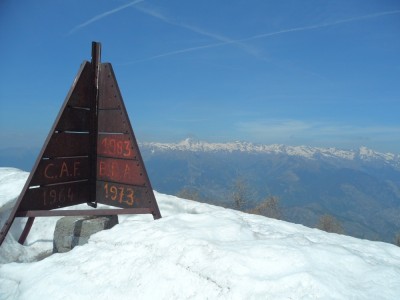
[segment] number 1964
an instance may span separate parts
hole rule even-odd
[[[72,202],[74,197],[73,198],[73,193],[71,187],[66,188],[62,187],[55,189],[57,188],[47,190],[46,188],[43,192],[43,202],[44,206],[49,206],[56,207],[62,205],[66,202]]]

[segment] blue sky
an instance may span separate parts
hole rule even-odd
[[[268,144],[276,143],[354,149],[363,145],[380,151],[400,153],[400,1],[375,0],[309,1],[237,1],[171,1],[149,0],[140,1],[108,0],[89,1],[67,0],[18,1],[4,0],[0,2],[0,33],[2,65],[0,79],[0,148],[15,146],[30,147],[41,147],[83,60],[90,60],[91,41],[102,42],[102,61],[112,63],[138,141],[174,142],[189,137],[210,141],[231,141],[238,140]]]

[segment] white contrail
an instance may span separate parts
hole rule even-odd
[[[400,10],[397,10],[393,11],[389,11],[372,14],[356,17],[330,22],[320,24],[301,27],[291,28],[279,31],[269,33],[261,34],[238,40],[241,41],[246,41],[250,40],[263,38],[267,37],[286,33],[316,29],[347,23],[367,19],[383,16],[385,15],[396,14],[400,13]]]
[[[106,12],[100,14],[94,17],[83,23],[78,25],[75,27],[68,33],[69,35],[84,27],[105,17],[115,13],[126,8],[136,4],[145,1],[143,0],[138,0],[131,2],[113,9]]]
[[[147,8],[141,7],[136,7],[134,8],[146,14],[151,16],[164,22],[178,27],[183,28],[201,35],[209,37],[221,43],[217,44],[233,44],[237,46],[253,56],[257,56],[257,51],[245,44],[239,41],[217,34],[209,32],[197,27],[186,24],[181,22],[177,22],[156,11]],[[199,49],[207,48],[210,46],[200,46]],[[182,53],[178,50],[175,54]],[[188,48],[187,50],[182,52],[188,52]],[[211,45],[214,46],[216,45]]]
[[[387,15],[395,14],[399,14],[400,10],[393,11],[382,12],[371,14],[330,22],[319,24],[300,27],[296,27],[273,32],[255,35],[250,37],[234,40],[226,40],[218,39],[222,42],[202,46],[187,48],[161,54],[144,59],[130,62],[125,64],[130,64],[145,61],[147,61],[168,56],[175,55],[188,52],[196,51],[208,48],[218,47],[234,43],[238,44],[246,41],[264,38],[272,36],[294,32],[310,30],[342,24],[347,23],[368,19],[374,18]]]
[[[222,42],[220,43],[210,44],[202,46],[193,47],[169,52],[157,55],[143,59],[139,60],[132,61],[124,63],[119,64],[121,65],[127,65],[136,63],[141,62],[148,61],[164,57],[169,56],[195,51],[203,49],[216,47],[228,44],[234,42]]]

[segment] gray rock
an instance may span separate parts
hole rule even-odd
[[[59,253],[68,252],[76,246],[82,245],[87,243],[91,235],[105,229],[109,229],[118,224],[118,218],[117,214],[112,216],[80,216],[64,217],[57,221],[54,233],[53,246],[53,253]]]

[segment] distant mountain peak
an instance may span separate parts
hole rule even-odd
[[[343,150],[332,147],[326,148],[306,146],[290,146],[279,144],[266,145],[240,141],[220,143],[213,143],[199,140],[192,138],[187,138],[177,143],[167,143],[149,142],[141,143],[141,146],[152,150],[152,154],[158,151],[180,151],[203,152],[225,152],[262,153],[280,155],[285,155],[303,157],[309,159],[313,159],[324,158],[352,160],[375,161],[382,161],[398,167],[400,167],[400,155],[391,153],[384,153],[378,152],[363,146],[356,150]]]

